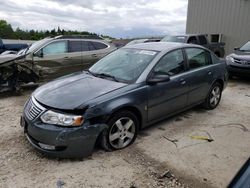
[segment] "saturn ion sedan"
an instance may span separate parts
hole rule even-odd
[[[104,57],[87,70],[59,78],[36,89],[25,105],[21,120],[21,124],[29,142],[38,150],[50,156],[69,158],[79,158],[90,155],[97,141],[106,150],[111,151],[125,148],[134,142],[140,129],[153,124],[163,119],[200,104],[209,110],[216,108],[221,99],[222,92],[226,85],[228,76],[225,62],[221,60],[212,52],[200,46],[177,43],[157,42],[159,43],[143,43],[124,47]]]

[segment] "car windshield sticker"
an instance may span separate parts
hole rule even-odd
[[[137,53],[141,54],[150,55],[152,56],[156,54],[156,52],[152,51],[144,50],[142,50]]]

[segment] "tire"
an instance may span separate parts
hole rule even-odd
[[[117,112],[113,115],[107,123],[108,127],[108,129],[104,130],[101,135],[100,139],[100,143],[103,149],[107,151],[111,151],[123,149],[128,146],[132,144],[135,140],[137,136],[139,124],[138,118],[131,112],[126,110],[125,110]]]
[[[207,97],[204,103],[203,102],[203,107],[208,110],[212,110],[216,108],[219,104],[221,99],[222,93],[222,85],[220,83],[216,82],[211,88]]]

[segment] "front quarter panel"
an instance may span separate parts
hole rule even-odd
[[[120,110],[125,109],[132,108],[138,112],[140,116],[139,119],[141,119],[141,124],[144,125],[147,121],[147,93],[146,95],[147,88],[146,90],[147,85],[141,84],[136,84],[133,86],[128,86],[128,88],[124,88],[123,90],[128,90],[126,91],[116,91],[111,93],[104,96],[93,104],[86,110],[85,115],[85,119],[91,119],[95,121],[99,121],[99,123],[106,123],[106,122],[112,115],[114,113]]]

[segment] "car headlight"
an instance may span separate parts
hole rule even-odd
[[[50,110],[46,112],[41,116],[41,119],[43,123],[58,125],[65,126],[81,126],[84,121],[84,120],[83,116],[75,115],[70,115],[59,113]]]
[[[226,57],[227,63],[229,61],[230,62],[234,62],[234,58],[230,56],[228,56]]]

